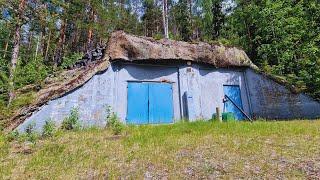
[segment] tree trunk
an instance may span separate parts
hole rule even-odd
[[[144,36],[147,36],[148,35],[147,26],[147,22],[145,20],[144,25]]]
[[[168,13],[167,0],[163,0],[163,19],[164,35],[167,40],[169,38],[168,25]]]
[[[86,49],[87,51],[91,49],[92,49],[93,43],[93,39],[92,41],[93,35],[93,30],[92,26],[89,26],[87,38],[87,44]],[[90,4],[89,2],[89,5],[88,5],[90,9],[89,21],[91,21],[88,23],[92,24],[95,24],[95,13],[93,8]],[[121,0],[120,3],[121,3],[123,2]],[[121,8],[122,6],[122,4],[121,4]]]
[[[18,58],[20,46],[20,28],[21,30],[20,24],[18,25],[16,25],[15,30],[13,49],[12,53],[11,66],[11,71],[13,72],[15,70]],[[12,72],[11,74],[10,72],[10,77],[11,75],[13,76]]]
[[[191,27],[191,31],[192,35],[189,39],[196,39],[196,34],[195,30],[196,32],[196,27],[194,26],[193,17],[192,6],[193,8],[192,4],[192,0],[188,0],[188,5],[189,11],[188,15],[189,21]]]
[[[92,47],[92,41],[93,31],[91,27],[90,27],[88,31],[87,45],[87,49],[86,47],[87,51],[91,49]]]
[[[30,52],[32,47],[32,41],[33,35],[33,31],[30,31],[28,35],[29,35],[29,39],[27,40],[29,40],[28,45],[28,52]]]
[[[9,41],[8,39],[5,43],[4,54],[3,53],[3,58],[5,58],[7,53],[9,42]]]
[[[79,51],[80,49],[78,45],[79,41],[79,31],[77,26],[75,24],[75,29],[73,33],[72,44],[72,50],[75,51]]]
[[[57,47],[56,50],[54,60],[54,68],[55,68],[59,65],[61,64],[62,60],[63,45],[65,40],[65,36],[66,24],[66,20],[62,20],[60,31],[60,34]]]
[[[20,31],[22,23],[23,14],[25,6],[26,1],[25,0],[21,0],[19,5],[18,16],[18,21],[15,27],[15,31],[14,38],[12,54],[10,71],[9,80],[9,99],[8,106],[9,106],[14,98],[15,95],[14,90],[14,81],[13,83],[14,78],[14,74],[16,67],[18,59],[20,46],[20,40],[21,36],[20,35]]]
[[[48,53],[50,46],[51,35],[51,31],[49,28],[48,38],[46,44],[45,50],[44,53],[44,61],[47,62],[48,58]]]
[[[192,15],[192,0],[188,0],[189,10],[189,14],[191,18]]]
[[[47,39],[50,39],[50,34],[48,35],[49,37],[47,37],[47,30],[48,28],[48,33],[50,33],[50,29],[49,23],[45,21],[41,21],[42,29],[41,27],[42,36],[41,40],[41,44],[42,56],[45,63],[46,59],[46,54],[45,56],[46,52],[47,44]],[[43,4],[42,8],[43,8],[46,13],[48,8],[47,3]]]
[[[120,9],[121,13],[123,13],[125,5],[125,4],[124,0],[119,0]]]
[[[40,44],[40,40],[42,39],[42,32],[39,38],[39,35],[38,37],[36,46],[34,60],[36,60],[38,55],[39,48]]]

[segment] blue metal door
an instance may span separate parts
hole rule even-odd
[[[128,100],[127,111],[127,123],[132,124],[147,124],[148,122],[148,84],[144,83],[137,83],[131,82],[133,83],[128,83],[128,92],[127,96]]]
[[[166,123],[172,123],[173,121],[173,114],[172,89],[172,85],[167,83],[150,83],[149,86],[149,123],[153,124]]]
[[[163,83],[145,83],[130,82],[128,85],[128,96],[127,123],[132,124],[146,124],[151,123],[149,124],[172,123],[173,121],[173,105],[172,86],[171,84]]]
[[[241,97],[241,93],[240,88],[238,85],[224,85],[224,94],[231,98],[233,102],[235,102],[236,105],[242,109],[243,109]],[[244,116],[240,110],[239,110],[230,100],[225,102],[224,107],[225,112],[232,112],[237,120],[243,120],[244,118]]]

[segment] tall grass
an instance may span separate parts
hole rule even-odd
[[[60,131],[52,137],[39,141],[32,149],[32,154],[14,153],[16,145],[8,143],[2,143],[0,161],[0,179],[25,178],[43,179],[48,178],[70,179],[75,178],[124,178],[139,179],[150,176],[154,178],[161,178],[166,177],[170,179],[182,178],[186,179],[209,178],[266,178],[309,178],[309,172],[303,168],[305,162],[309,162],[310,169],[318,170],[311,163],[316,163],[320,155],[320,121],[266,122],[249,123],[245,122],[216,123],[199,121],[191,123],[180,123],[168,125],[127,126],[121,136],[115,136],[111,130],[93,128],[80,131]]]

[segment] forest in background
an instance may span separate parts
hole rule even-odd
[[[265,72],[282,77],[291,84],[306,92],[316,98],[320,100],[320,2],[316,0],[0,0],[0,115],[12,107],[22,105],[14,101],[19,98],[15,91],[32,85],[40,88],[45,78],[49,76],[53,76],[74,63],[88,51],[100,44],[106,43],[111,32],[117,30],[123,30],[128,33],[152,37],[158,39],[166,37],[172,39],[193,42],[202,41],[240,47],[244,49],[253,62]],[[28,97],[23,97],[26,102]]]

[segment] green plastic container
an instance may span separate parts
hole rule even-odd
[[[222,120],[225,122],[236,121],[234,114],[232,112],[228,112],[226,113],[222,113]]]

